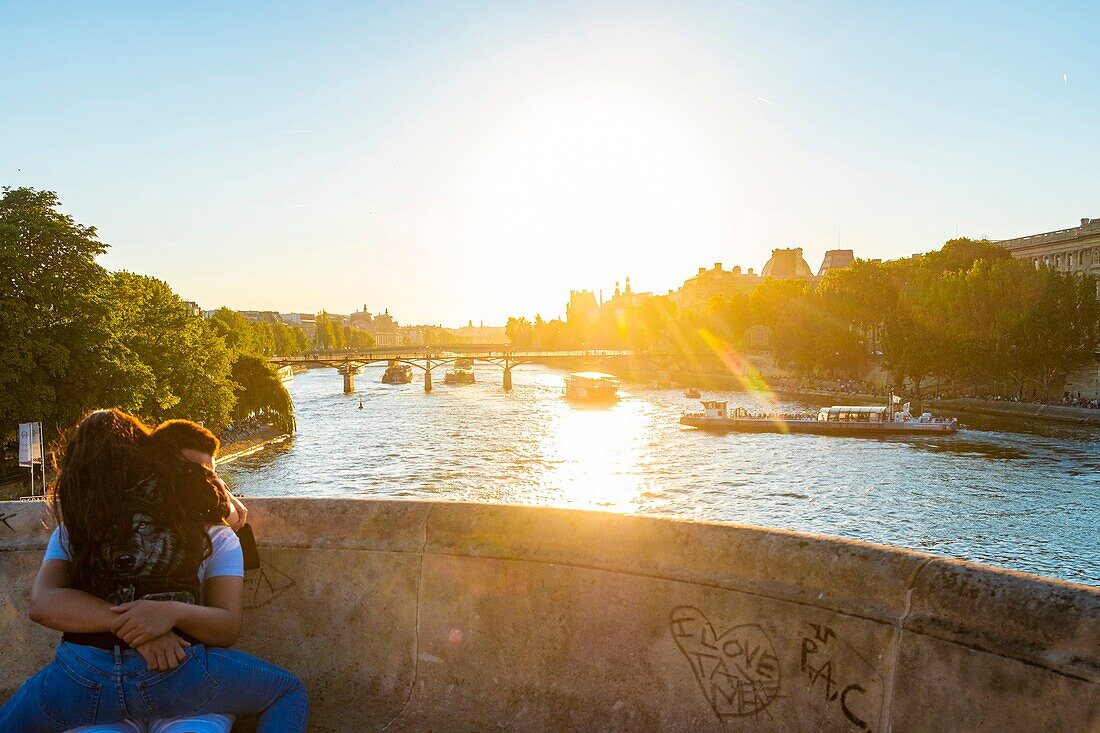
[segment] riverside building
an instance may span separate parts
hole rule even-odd
[[[847,267],[854,261],[854,251],[849,249],[827,250],[816,275],[806,261],[801,247],[773,249],[771,256],[758,275],[753,268],[743,271],[739,265],[727,271],[719,261],[711,268],[700,267],[696,275],[686,280],[680,289],[670,294],[674,301],[681,305],[704,305],[713,297],[740,293],[749,294],[766,278],[784,279],[805,279],[815,287],[829,270]]]
[[[1009,250],[1013,257],[1031,260],[1036,266],[1043,264],[1062,271],[1100,276],[1100,218],[1081,218],[1080,226],[1004,240],[995,241],[1001,246]]]

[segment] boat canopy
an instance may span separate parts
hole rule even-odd
[[[821,409],[818,415],[818,421],[867,422],[885,422],[889,408],[882,406],[833,406]]]
[[[577,379],[595,381],[617,381],[617,377],[609,374],[597,372],[579,372],[570,374],[569,377],[573,379]]]

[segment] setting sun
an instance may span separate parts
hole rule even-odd
[[[573,282],[597,284],[606,280],[608,272],[639,277],[639,272],[625,272],[634,253],[670,251],[685,240],[709,240],[719,237],[724,214],[723,193],[704,134],[676,114],[675,100],[648,99],[613,89],[531,97],[503,114],[500,127],[467,191],[473,236],[491,252],[507,252],[524,264],[538,285],[569,279]],[[642,277],[651,281],[659,270],[659,258],[647,262]]]

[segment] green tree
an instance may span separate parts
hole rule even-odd
[[[349,326],[345,326],[345,342],[348,348],[353,349],[371,349],[375,344],[375,337],[367,331]]]
[[[929,271],[937,273],[961,271],[969,270],[977,261],[1011,260],[1012,256],[1008,250],[987,240],[972,240],[968,238],[958,238],[947,241],[939,250],[934,250],[914,258],[916,265]]]
[[[808,282],[800,279],[782,280],[767,278],[752,293],[752,302],[760,323],[768,328],[771,347],[776,360],[780,365],[793,367],[805,373],[811,372],[820,362],[821,353],[817,341],[820,318],[816,311],[817,305]]]
[[[252,326],[241,314],[224,306],[216,310],[210,319],[210,324],[223,339],[230,351],[235,354],[244,353],[261,353],[261,345],[257,343]]]
[[[339,350],[344,348],[346,344],[344,336],[343,329],[337,326],[326,312],[324,310],[316,316],[316,332],[315,343],[317,348],[321,350]]]
[[[53,429],[68,426],[90,407],[116,406],[153,421],[176,416],[200,420],[216,430],[225,425],[233,403],[228,357],[223,340],[199,318],[192,315],[164,282],[126,272],[110,274],[94,261],[107,250],[92,227],[82,226],[58,211],[59,202],[55,193],[23,189],[5,189],[0,203],[0,321],[0,422],[5,425],[41,418]]]
[[[58,211],[60,201],[54,192],[23,188],[4,188],[0,203],[0,345],[0,423],[7,431],[20,421],[43,420],[48,431],[68,426],[89,408],[110,405],[133,405],[148,378],[148,370],[134,361],[107,327],[111,303],[103,292],[108,273],[94,260],[108,248],[98,240],[95,228],[81,225]]]
[[[1042,280],[1041,294],[1020,324],[1017,332],[1018,356],[1030,381],[1037,386],[1043,397],[1056,397],[1055,386],[1061,382],[1069,370],[1088,362],[1100,345],[1100,301],[1097,297],[1097,278],[1090,276],[1085,277],[1058,271],[1048,267],[1037,270]]]
[[[747,349],[749,328],[757,324],[758,317],[753,301],[747,293],[733,293],[726,296],[712,298],[706,309],[706,320],[713,328],[716,335],[738,350]]]
[[[271,322],[257,322],[249,324],[252,337],[252,353],[262,354],[268,356],[274,355],[276,352],[275,324]]]
[[[514,349],[521,350],[528,349],[532,346],[534,335],[534,329],[530,321],[523,317],[516,318],[511,316],[506,323],[505,332],[510,344]]]
[[[290,396],[275,370],[262,356],[253,354],[240,354],[232,365],[232,378],[239,386],[239,394],[233,413],[234,422],[242,422],[251,418],[260,419],[288,433],[293,432],[295,428],[294,411]]]
[[[109,316],[109,330],[125,348],[128,358],[142,366],[143,377],[127,409],[155,422],[173,418],[195,419],[216,431],[226,427],[234,401],[234,386],[230,378],[231,354],[217,328],[200,317],[192,315],[184,303],[166,283],[155,278],[122,271],[109,276],[106,295],[115,306]]]

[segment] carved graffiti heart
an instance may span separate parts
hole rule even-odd
[[[699,609],[689,606],[678,606],[671,611],[669,619],[670,631],[679,648],[691,665],[695,677],[704,695],[717,715],[722,720],[764,712],[777,695],[780,685],[780,668],[772,643],[758,624],[738,624],[718,635],[710,622]]]

